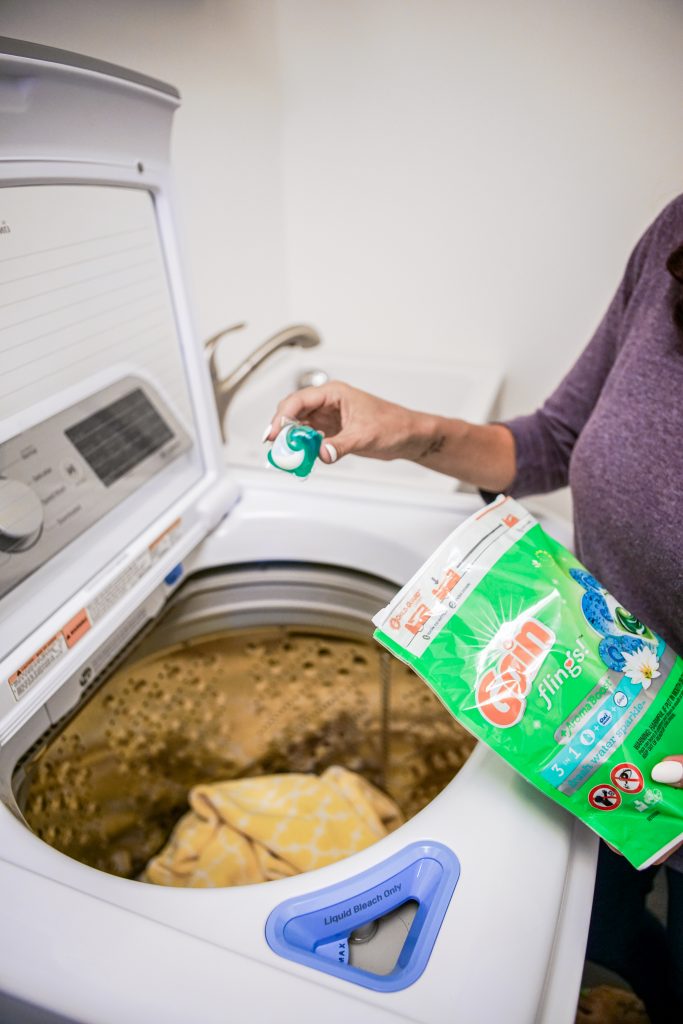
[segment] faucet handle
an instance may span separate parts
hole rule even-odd
[[[204,341],[203,346],[207,352],[207,356],[211,358],[218,343],[224,336],[232,332],[242,329],[246,327],[246,322],[239,322],[222,329]]]
[[[222,329],[205,340],[203,344],[209,363],[209,368],[215,391],[220,383],[216,362],[217,346],[224,336],[232,332],[242,329],[246,326],[246,322],[239,322]]]

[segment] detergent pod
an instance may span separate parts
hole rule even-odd
[[[630,613],[560,544],[547,535],[531,514],[511,498],[500,498],[458,527],[375,620],[375,638],[420,675],[459,721],[551,799],[576,815],[637,867],[645,868],[683,842],[683,790],[652,782],[650,769],[667,755],[683,753],[683,661],[661,638]]]
[[[268,460],[274,467],[303,478],[310,474],[320,450],[323,435],[311,427],[295,422],[290,422],[285,424],[276,437],[268,454]]]

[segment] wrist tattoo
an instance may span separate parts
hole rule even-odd
[[[429,455],[439,453],[442,449],[446,441],[446,436],[443,434],[434,439],[421,454],[420,458],[423,458]]]

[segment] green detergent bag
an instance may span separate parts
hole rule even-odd
[[[645,868],[683,842],[683,790],[652,782],[650,768],[668,755],[683,753],[683,661],[658,635],[620,605],[566,548],[550,537],[528,511],[512,499],[501,497],[458,527],[388,605],[374,617],[376,639],[421,676],[460,723],[500,755],[527,780],[582,821],[625,856],[636,868]]]

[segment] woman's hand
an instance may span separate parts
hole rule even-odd
[[[429,446],[434,417],[417,413],[354,388],[344,383],[334,381],[321,386],[304,388],[290,395],[279,403],[275,415],[264,436],[263,441],[273,440],[286,419],[308,423],[326,437],[321,450],[321,459],[329,463],[351,453],[384,460],[399,458],[418,459]]]
[[[683,788],[683,756],[672,755],[659,762],[652,768],[651,775],[652,780],[659,783],[671,785],[677,788]],[[665,863],[671,855],[683,846],[683,842],[668,851],[665,855],[653,863],[659,865]],[[623,855],[613,846],[605,840],[606,844],[615,854]]]
[[[670,785],[676,788],[683,788],[683,755],[672,755],[654,765],[651,771],[651,776],[652,780],[661,784],[665,784]],[[669,857],[683,846],[683,844],[679,844],[668,852],[664,857],[655,862],[657,864],[665,863]]]
[[[475,425],[462,420],[413,411],[354,388],[342,382],[330,382],[322,386],[305,388],[290,395],[280,403],[263,437],[264,442],[273,440],[286,420],[296,420],[310,424],[325,435],[319,458],[331,464],[349,453],[382,460],[406,459],[491,491],[504,490],[515,477],[515,454],[512,433],[502,425]]]

